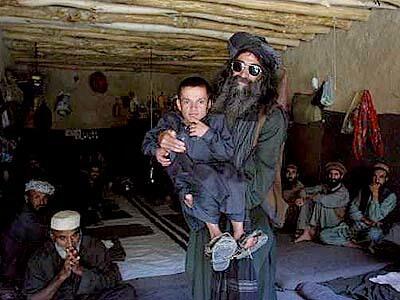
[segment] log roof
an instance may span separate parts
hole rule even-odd
[[[272,46],[280,51],[299,46],[314,39],[316,35],[329,33],[332,29],[349,30],[353,22],[367,21],[373,9],[397,9],[400,5],[400,0],[383,1],[349,0],[178,0],[8,0],[0,0],[0,29],[3,33],[3,38],[15,63],[30,65],[38,63],[39,67],[93,69],[127,71],[148,71],[150,67],[155,72],[180,73],[199,71],[207,71],[220,68],[227,59],[226,42],[234,32],[245,31],[265,37]]]

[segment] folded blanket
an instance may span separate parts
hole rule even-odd
[[[297,293],[304,298],[308,300],[345,300],[352,299],[346,297],[335,294],[329,287],[317,283],[311,282],[303,282],[305,283],[300,283],[296,288]]]
[[[384,275],[379,275],[375,277],[368,279],[372,282],[380,284],[388,284],[393,287],[396,291],[400,292],[400,273],[398,272],[390,272]]]

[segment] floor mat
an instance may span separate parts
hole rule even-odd
[[[143,199],[143,204],[135,202],[135,206],[131,203],[124,196],[113,195],[112,200],[121,210],[132,216],[128,218],[103,220],[102,226],[90,226],[88,230],[96,230],[102,235],[113,234],[120,230],[119,238],[126,253],[126,257],[125,261],[117,263],[120,269],[123,280],[128,280],[138,278],[175,274],[184,272],[185,260],[186,253],[183,247],[177,243],[171,236],[158,227],[161,226],[168,229],[171,228],[173,223],[167,220],[154,211],[150,213],[148,209],[143,209],[141,205],[146,206],[146,199]],[[181,234],[175,234],[182,244],[186,243],[185,239],[180,236]],[[179,228],[175,228],[175,232],[180,232]],[[148,216],[144,216],[145,211]],[[167,213],[173,213],[172,210]]]
[[[182,228],[186,231],[189,232],[189,227],[188,227],[183,215],[181,214],[163,214],[162,216],[164,217],[178,226]]]
[[[103,219],[106,220],[119,219],[130,218],[133,216],[123,210],[118,210],[114,211],[115,210],[108,212],[103,215]]]
[[[184,273],[171,275],[146,278],[136,279],[128,281],[135,289],[137,293],[138,299],[143,300],[190,300],[191,298],[189,286],[187,278]]]
[[[88,234],[99,239],[104,240],[110,240],[116,237],[121,238],[140,236],[148,235],[154,233],[151,227],[140,224],[128,224],[126,225],[115,225],[87,228],[86,231]]]
[[[278,285],[283,288],[293,289],[301,282],[318,282],[331,280],[341,276],[348,277],[364,273],[381,268],[388,264],[388,261],[379,260],[371,255],[361,250],[334,246],[325,245],[313,242],[305,242],[294,244],[291,240],[291,236],[287,234],[277,234],[277,267],[276,280]]]

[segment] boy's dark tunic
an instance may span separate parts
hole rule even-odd
[[[144,154],[154,155],[157,147],[157,139],[160,132],[169,129],[176,131],[178,139],[185,141],[187,153],[171,153],[172,164],[166,170],[172,179],[182,201],[186,193],[194,196],[194,207],[192,208],[182,205],[184,211],[187,215],[190,227],[197,228],[203,226],[195,218],[207,223],[217,224],[221,212],[227,214],[232,221],[244,221],[244,182],[233,165],[229,162],[233,156],[233,145],[231,136],[226,124],[224,116],[220,114],[211,114],[205,117],[202,121],[210,127],[206,134],[201,137],[190,137],[186,126],[181,115],[174,113],[168,113],[159,121],[158,125],[146,134],[143,144]]]
[[[246,203],[246,208],[249,212],[252,229],[262,229],[269,237],[268,243],[253,255],[253,259],[243,259],[238,262],[233,262],[230,268],[223,274],[224,280],[216,280],[217,271],[213,273],[209,259],[204,256],[204,247],[209,240],[208,230],[200,226],[196,229],[192,227],[190,233],[186,261],[186,272],[191,282],[192,293],[193,299],[207,300],[212,299],[224,300],[229,299],[242,299],[275,300],[277,296],[275,291],[276,249],[276,241],[270,225],[269,217],[261,205],[274,181],[276,164],[281,154],[281,148],[286,138],[287,122],[287,115],[279,108],[275,107],[268,113],[264,124],[257,139],[257,146],[253,148],[258,117],[258,110],[251,110],[241,117],[237,119],[233,127],[234,163],[248,178],[245,195]],[[146,153],[155,155],[158,134],[155,132],[154,144],[147,143],[148,148]],[[246,272],[248,268],[254,269],[255,278],[250,278]],[[244,276],[243,280],[237,270],[243,270]]]

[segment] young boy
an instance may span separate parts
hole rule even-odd
[[[173,182],[180,199],[183,203],[182,208],[186,214],[204,222],[209,230],[211,240],[209,245],[213,258],[217,260],[222,257],[232,256],[237,250],[236,241],[239,241],[239,245],[245,247],[249,237],[245,236],[244,228],[245,206],[244,199],[245,185],[244,180],[231,163],[234,148],[231,136],[223,114],[207,114],[211,104],[211,89],[207,81],[199,77],[189,77],[181,82],[178,89],[178,95],[177,106],[180,113],[171,112],[164,115],[156,127],[149,131],[144,138],[143,147],[144,154],[154,155],[158,147],[157,143],[159,134],[167,130],[173,130],[178,138],[185,143],[186,151],[182,153],[168,153],[171,164],[167,167],[167,171]],[[226,214],[233,226],[233,238],[227,233],[222,233],[219,227],[220,213]],[[196,220],[189,217],[188,221],[192,227],[196,227]],[[223,269],[229,265],[229,260],[227,265],[219,267],[214,264],[214,269]],[[258,240],[257,248],[266,242]],[[254,237],[254,233],[250,236]]]

